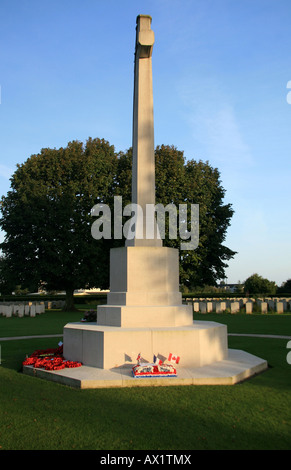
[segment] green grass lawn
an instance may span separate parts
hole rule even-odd
[[[42,338],[1,341],[0,392],[0,449],[27,450],[168,450],[229,449],[291,449],[291,366],[286,362],[288,340],[229,336],[229,347],[244,350],[266,359],[270,366],[268,370],[249,380],[233,386],[193,386],[79,390],[21,374],[22,360],[36,349],[56,347],[61,338],[63,326],[69,321],[80,321],[83,312],[65,313],[57,311],[48,311],[34,318],[0,318],[0,337],[54,334],[60,334],[59,338]],[[227,324],[229,333],[238,333],[291,335],[291,315],[250,315],[208,314],[195,315],[195,319],[216,321]]]

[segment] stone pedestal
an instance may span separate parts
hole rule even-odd
[[[137,246],[112,249],[110,259],[110,293],[108,294],[107,305],[97,306],[97,324],[72,323],[64,327],[64,355],[67,359],[81,362],[86,365],[106,369],[121,367],[128,363],[135,364],[137,356],[140,352],[145,361],[151,362],[154,355],[159,355],[163,360],[167,359],[169,353],[173,351],[181,357],[181,367],[198,367],[227,358],[227,327],[214,322],[193,322],[192,306],[182,304],[182,297],[179,291],[179,269],[178,250],[164,247],[141,247]]]
[[[98,306],[97,313],[97,325],[128,327],[170,327],[190,325],[194,322],[191,305],[182,305],[182,297],[179,291],[179,269],[178,250],[164,247],[123,247],[110,250],[110,292],[107,298],[107,305]]]
[[[67,324],[64,329],[64,355],[66,359],[81,362],[85,365],[105,369],[109,369],[135,363],[139,352],[145,361],[151,362],[155,354],[163,360],[167,359],[170,352],[180,355],[180,366],[185,367],[199,367],[227,358],[227,327],[214,322],[193,322],[192,306],[182,304],[182,297],[179,291],[179,273],[178,250],[164,247],[137,247],[112,248],[110,260],[110,291],[107,305],[97,306],[97,323],[77,323]]]

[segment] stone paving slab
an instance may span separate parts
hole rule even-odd
[[[195,385],[234,385],[268,369],[267,361],[241,350],[228,349],[228,359],[210,364],[212,365],[195,368],[185,368],[177,366],[177,377],[167,378],[134,378],[131,373],[132,365],[124,366],[108,370],[85,366],[74,368],[63,369],[58,371],[46,371],[42,369],[36,369],[31,366],[27,366],[23,367],[23,373],[40,378],[52,381],[75,388],[85,389],[125,387],[166,386]]]

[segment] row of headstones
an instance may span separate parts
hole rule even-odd
[[[16,316],[19,317],[29,316],[34,317],[37,315],[45,312],[45,309],[60,309],[64,307],[66,301],[61,301],[57,300],[57,301],[33,302],[24,302],[20,303],[8,302],[0,302],[0,315],[8,317]]]
[[[21,303],[16,303],[8,302],[6,303],[0,302],[0,314],[9,318],[13,316],[21,317],[28,316],[34,317],[38,314],[45,313],[45,306],[44,302],[34,303],[35,302]]]
[[[231,313],[236,313],[244,309],[247,314],[252,314],[254,310],[254,305],[258,306],[258,310],[262,313],[266,313],[269,311],[273,311],[277,313],[282,313],[285,311],[291,310],[291,299],[288,298],[284,299],[257,299],[244,298],[240,299],[227,299],[222,301],[206,300],[199,301],[191,300],[187,300],[187,303],[193,305],[193,311],[203,313],[210,313],[212,312],[221,313],[227,310]]]

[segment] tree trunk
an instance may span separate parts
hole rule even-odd
[[[65,306],[63,310],[66,311],[76,311],[77,309],[75,308],[74,299],[74,289],[72,288],[68,288],[66,291],[66,301]]]

